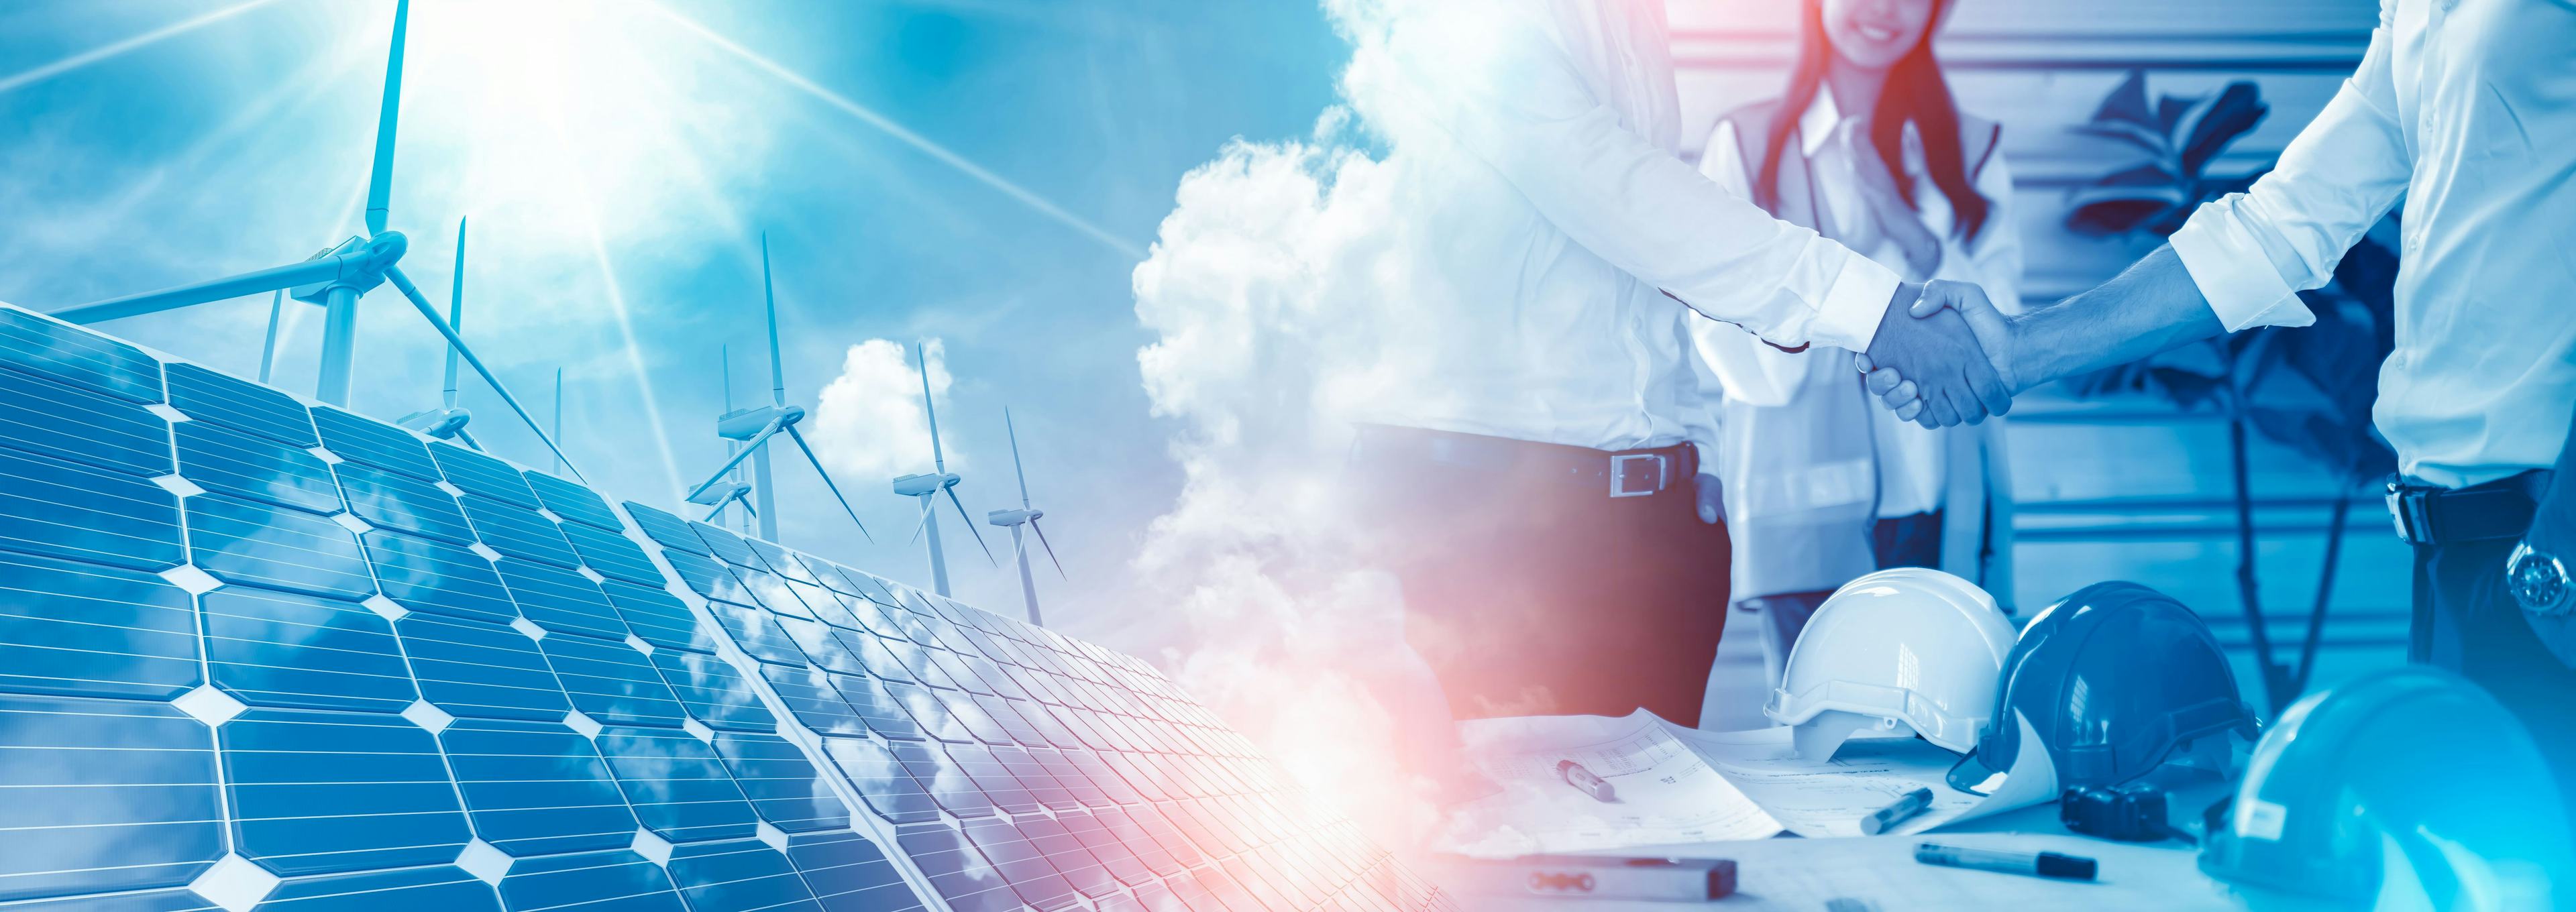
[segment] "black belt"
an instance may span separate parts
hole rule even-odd
[[[1609,498],[1648,497],[1686,484],[1696,472],[1696,449],[1689,444],[1615,451],[1473,434],[1386,425],[1362,425],[1351,456],[1355,464],[1365,465],[1393,460],[1425,462],[1462,469],[1514,473],[1597,487]]]
[[[2523,538],[2536,514],[2538,499],[2550,483],[2552,471],[2534,470],[2457,490],[2418,484],[2394,477],[2388,482],[2386,500],[2399,538],[2409,544],[2430,545]]]

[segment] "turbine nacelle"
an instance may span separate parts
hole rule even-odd
[[[795,406],[762,405],[728,412],[718,418],[717,431],[720,437],[733,440],[750,440],[769,428],[774,420],[781,427],[791,426],[802,420],[807,414],[803,408]]]
[[[961,476],[951,473],[921,473],[897,477],[892,483],[894,493],[903,496],[927,496],[957,485],[962,480]]]
[[[1035,521],[1045,515],[1043,510],[1024,508],[1016,509],[993,510],[988,512],[988,523],[1002,527],[1016,526]]]
[[[387,230],[371,237],[353,236],[335,247],[316,255],[311,259],[336,258],[342,263],[337,276],[317,282],[292,288],[288,295],[298,300],[319,305],[326,303],[331,289],[345,287],[361,295],[383,283],[388,270],[394,267],[407,252],[408,240],[400,231]]]
[[[753,486],[746,482],[732,482],[711,486],[688,498],[689,502],[707,506],[719,506],[744,497],[751,492]]]
[[[454,439],[461,434],[471,419],[470,411],[460,407],[421,410],[404,416],[396,422],[402,426],[438,439]]]

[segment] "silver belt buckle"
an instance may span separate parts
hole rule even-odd
[[[1669,481],[1669,460],[1665,455],[1654,453],[1617,454],[1611,457],[1611,485],[1610,498],[1649,496],[1660,492]],[[1628,471],[1630,464],[1649,460],[1654,468],[1652,486],[1635,489],[1628,487]]]
[[[2424,543],[2424,536],[2430,532],[2425,508],[2428,498],[2393,482],[2388,488],[2385,500],[2396,534],[2400,540],[2411,545]]]

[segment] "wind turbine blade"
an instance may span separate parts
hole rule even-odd
[[[273,291],[271,308],[258,375],[258,381],[266,385],[270,379],[282,311],[283,288]]]
[[[993,557],[988,546],[982,538],[973,519],[962,506],[962,501],[954,492],[953,485],[944,489],[958,512],[963,523],[975,537],[988,560],[988,564],[998,567],[998,563]]]
[[[721,481],[736,467],[784,426],[774,418],[767,426],[735,451],[731,457],[704,482],[689,491],[684,499],[692,500]]]
[[[924,499],[922,512],[910,537],[910,541],[917,542],[923,530],[926,526],[935,503],[930,500]]]
[[[944,474],[944,456],[938,432],[935,409],[927,368],[926,349],[916,341],[916,359],[919,363],[930,434],[934,449],[934,463],[935,471]]]
[[[76,324],[88,324],[127,317],[145,315],[182,307],[327,281],[342,277],[345,267],[353,277],[363,256],[344,257],[326,256],[306,261],[173,288],[122,297],[48,312],[50,316]]]
[[[1031,519],[1030,525],[1047,552],[1051,561],[1059,572],[1060,577],[1069,581],[1069,577],[1065,572],[1060,562],[1057,558],[1045,536],[1042,529],[1037,520]]]
[[[761,236],[761,243],[764,295],[773,384],[773,405],[784,406],[784,383],[774,295],[766,235],[764,231]]]
[[[461,332],[462,324],[462,303],[464,284],[464,269],[467,221],[461,217],[459,228],[451,286],[450,324]],[[458,358],[456,348],[450,345],[445,357],[443,400],[444,408],[455,409],[458,397]]]
[[[459,439],[468,446],[477,451],[484,451],[484,449],[468,430],[460,426],[454,430]]]
[[[441,318],[413,282],[396,267],[387,267],[385,276],[399,290],[493,390],[580,482],[588,484],[587,478],[560,448],[555,441],[496,376],[463,341],[454,328]]]
[[[803,453],[836,499],[872,545],[873,538],[840,491],[836,484],[815,453],[791,424],[785,428],[792,440]]]
[[[391,175],[395,147],[409,0],[398,0],[381,103],[377,138],[369,185],[365,221],[371,235],[384,232],[387,228]]]
[[[1005,407],[1006,429],[1010,437],[1010,444],[1020,491],[1023,502],[1023,509],[1029,509],[1030,503],[1024,469],[1016,443],[1015,427],[1012,423],[1010,411]]]

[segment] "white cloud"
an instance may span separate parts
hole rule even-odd
[[[804,430],[818,455],[844,486],[877,482],[905,474],[932,470],[932,441],[921,394],[922,384],[908,346],[880,337],[849,346],[839,374],[821,390]],[[944,363],[944,347],[938,338],[923,342],[932,393],[945,411],[952,379]],[[946,453],[949,470],[956,471],[963,460],[953,448]]]

